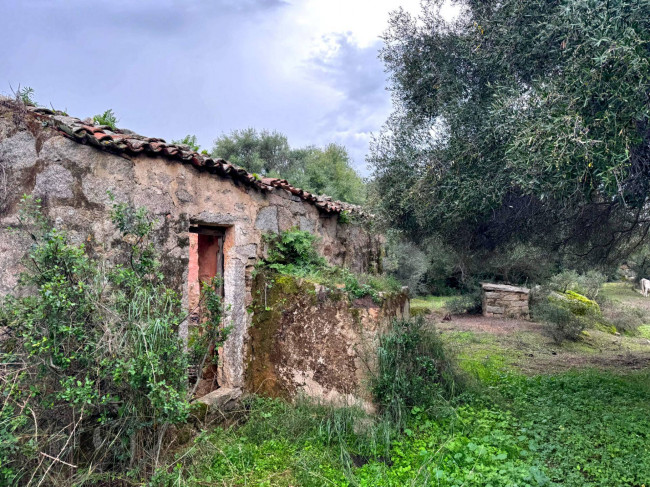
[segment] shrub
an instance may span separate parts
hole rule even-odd
[[[565,340],[575,341],[579,339],[582,333],[586,328],[596,326],[602,317],[598,304],[579,294],[572,291],[564,293],[552,293],[546,296],[546,299],[540,299],[532,308],[532,315],[535,320],[546,323],[549,331],[554,340],[559,343]]]
[[[454,297],[448,300],[445,304],[446,310],[451,314],[466,314],[464,313],[475,314],[480,313],[482,308],[482,297],[480,288],[474,288],[471,292]]]
[[[555,341],[559,343],[565,340],[569,340],[574,341],[578,339],[588,324],[583,318],[575,315],[567,308],[558,304],[546,301],[548,302],[541,302],[533,306],[532,310],[532,314],[535,320],[543,322],[548,325],[548,330]]]
[[[319,255],[315,248],[316,236],[307,231],[302,231],[294,227],[287,231],[282,232],[278,234],[265,234],[264,239],[267,244],[267,256],[264,263],[270,268],[282,272],[290,273],[296,275],[305,275],[310,272],[317,271],[327,266],[325,259]]]
[[[192,151],[199,152],[201,149],[198,143],[196,135],[192,135],[188,134],[183,139],[172,140],[172,144],[187,145]]]
[[[420,318],[413,321],[394,321],[389,331],[381,336],[377,352],[377,372],[371,380],[371,389],[375,401],[381,410],[389,415],[396,424],[403,425],[406,421],[407,415],[413,407],[432,409],[440,405],[455,393],[456,382],[450,361],[446,355],[441,341],[433,328],[424,328],[424,320]]]
[[[568,291],[572,291],[582,295],[592,300],[596,298],[603,283],[606,282],[606,276],[599,272],[591,270],[583,274],[579,274],[574,270],[567,270],[553,276],[549,281],[549,287],[553,290],[564,294]]]
[[[413,243],[400,239],[393,235],[389,235],[386,250],[386,256],[383,263],[385,271],[409,288],[412,295],[417,295],[425,291],[422,280],[428,268],[428,260],[426,254]]]
[[[601,303],[602,312],[606,323],[614,328],[614,331],[629,334],[635,334],[639,327],[650,321],[648,313],[641,309],[636,308],[632,308],[621,303],[608,300]]]
[[[154,249],[148,238],[154,224],[146,211],[115,204],[113,208],[113,221],[124,237],[121,259],[125,264],[112,264],[87,254],[84,246],[71,244],[65,232],[51,227],[39,211],[39,202],[25,197],[19,216],[22,229],[29,232],[35,242],[25,262],[27,270],[21,277],[22,297],[9,297],[3,302],[0,325],[10,330],[11,339],[0,342],[2,362],[7,365],[1,377],[0,392],[4,400],[0,428],[2,470],[0,484],[9,484],[21,477],[57,484],[82,484],[98,472],[121,474],[130,467],[143,474],[156,463],[168,425],[184,421],[188,412],[187,375],[188,359],[177,331],[185,316],[177,293],[164,285]],[[214,297],[217,293],[212,289],[207,293]]]
[[[32,106],[37,106],[36,102],[34,99],[35,90],[30,87],[24,87],[22,88],[18,87],[16,94],[17,98],[21,100],[25,105]]]

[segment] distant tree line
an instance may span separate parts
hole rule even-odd
[[[221,135],[216,139],[210,155],[224,159],[262,177],[275,177],[288,180],[292,185],[316,194],[324,194],[338,200],[356,204],[364,204],[366,197],[366,185],[351,165],[350,156],[344,146],[332,143],[323,148],[312,146],[297,149],[291,148],[285,135],[280,132],[248,128]],[[186,144],[196,151],[201,151],[195,136],[189,135],[175,142]]]

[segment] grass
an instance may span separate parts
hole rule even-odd
[[[465,391],[451,400],[441,399],[438,408],[409,407],[400,427],[383,415],[370,416],[356,407],[336,408],[300,400],[294,405],[274,399],[251,398],[235,422],[203,434],[193,446],[178,453],[181,458],[160,474],[158,486],[220,485],[227,486],[378,486],[485,487],[489,486],[650,487],[650,369],[630,370],[629,361],[616,362],[617,358],[649,355],[650,324],[639,327],[639,337],[618,336],[592,329],[577,343],[554,344],[535,323],[505,332],[466,329],[468,322],[451,320],[440,335],[447,352],[456,356],[460,374],[464,375]],[[619,284],[604,287],[607,298],[646,305],[641,296]],[[416,309],[440,310],[447,298],[414,299]]]
[[[650,479],[650,423],[647,419],[650,396],[650,377],[647,372],[625,376],[594,370],[533,377],[497,372],[494,367],[481,372],[486,387],[467,393],[456,400],[446,414],[430,417],[416,407],[412,409],[408,426],[400,433],[390,431],[390,427],[354,408],[337,409],[301,402],[293,406],[279,400],[255,399],[249,404],[248,418],[242,425],[220,428],[200,438],[173,475],[182,476],[186,482],[157,485],[358,486],[551,486],[648,486]]]
[[[411,301],[411,311],[413,315],[424,315],[443,310],[448,301],[454,298],[454,296],[424,296],[420,297],[414,298]]]

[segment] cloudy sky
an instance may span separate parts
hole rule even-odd
[[[119,119],[118,126],[168,140],[195,133],[203,147],[209,149],[217,135],[246,127],[273,129],[286,133],[292,146],[337,142],[347,146],[360,173],[366,175],[365,157],[371,132],[378,131],[390,111],[390,98],[378,52],[381,45],[380,35],[386,29],[389,12],[401,6],[411,12],[419,11],[419,0],[102,0],[0,0],[0,46],[0,93],[10,94],[10,86],[31,86],[36,90],[36,100],[84,119],[112,107]]]

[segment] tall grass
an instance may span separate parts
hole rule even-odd
[[[459,382],[441,341],[432,325],[426,325],[422,317],[418,317],[415,321],[394,321],[390,330],[380,338],[377,355],[377,370],[371,381],[371,389],[376,402],[382,412],[388,415],[398,429],[404,426],[412,408],[418,407],[430,413],[434,413],[442,408],[447,408],[447,403],[458,391]]]

